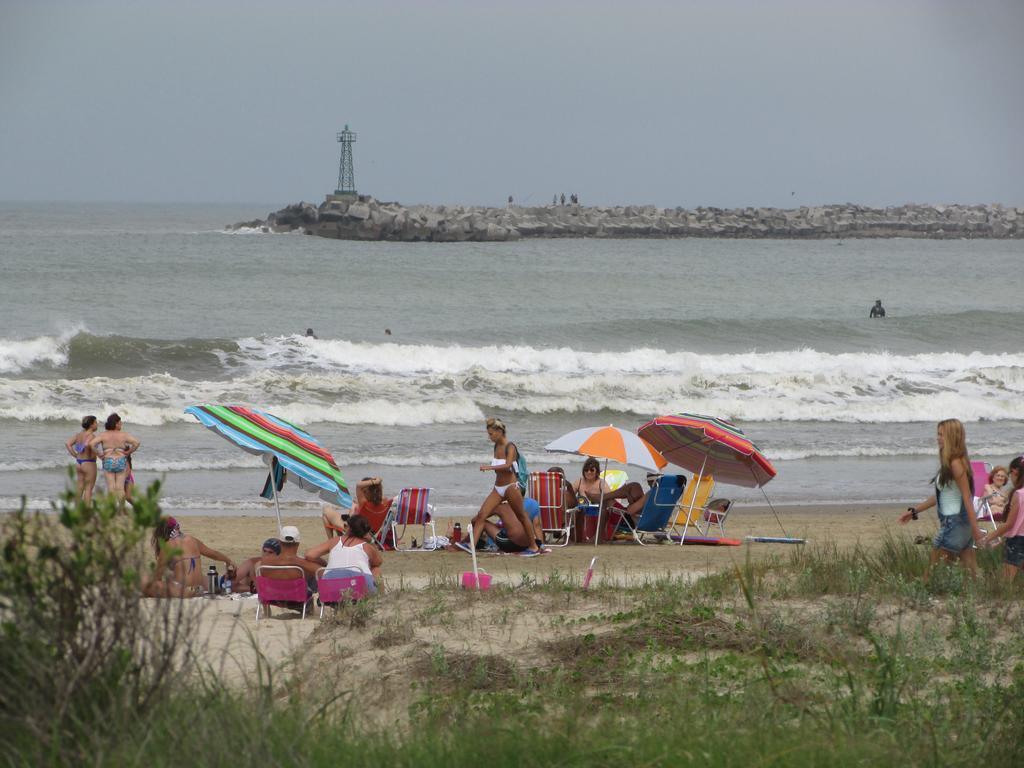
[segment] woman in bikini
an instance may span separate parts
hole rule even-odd
[[[322,508],[322,520],[328,540],[336,535],[340,537],[344,535],[347,529],[347,521],[351,515],[359,514],[365,517],[370,524],[372,531],[379,531],[385,520],[393,499],[384,497],[382,477],[365,477],[356,484],[356,499],[351,509],[347,510],[341,507],[325,503]]]
[[[140,448],[140,440],[122,430],[122,421],[118,413],[112,413],[106,420],[105,431],[92,437],[89,442],[89,447],[101,457],[107,490],[116,496],[119,504],[123,504],[125,493],[125,482],[130,469],[128,458]]]
[[[97,477],[96,454],[90,444],[90,440],[98,428],[98,422],[96,417],[88,414],[81,422],[82,429],[65,443],[68,453],[76,460],[76,486],[78,498],[86,504],[91,504],[93,491]]]
[[[495,473],[494,485],[470,526],[472,541],[478,541],[483,529],[483,523],[503,501],[508,503],[524,531],[532,531],[532,524],[523,506],[523,498],[517,482],[516,468],[519,457],[517,447],[507,439],[506,426],[500,419],[489,418],[486,423],[488,437],[494,445],[492,462],[488,465],[481,465],[479,469],[483,472],[491,471]],[[540,554],[540,549],[536,541],[532,541],[520,554],[524,556],[534,556]]]
[[[225,563],[230,570],[237,567],[231,558],[206,546],[201,540],[182,532],[179,523],[172,517],[159,519],[154,529],[152,541],[157,560],[153,576],[143,587],[144,595],[151,597],[169,597],[188,598],[200,596],[204,593],[206,576],[202,564],[202,556]]]

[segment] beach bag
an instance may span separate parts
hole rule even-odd
[[[527,468],[527,463],[520,450],[514,443],[513,445],[516,449],[517,457],[515,465],[515,470],[517,477],[517,483],[521,494],[525,497],[527,490],[529,478],[529,472]]]

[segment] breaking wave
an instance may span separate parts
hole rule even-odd
[[[1024,353],[942,352],[903,355],[887,352],[828,353],[805,348],[786,351],[707,354],[642,347],[619,352],[519,345],[489,346],[371,343],[286,336],[267,338],[160,340],[97,336],[75,329],[61,335],[18,341],[0,339],[0,418],[21,421],[78,421],[84,413],[120,412],[128,423],[151,426],[192,420],[181,409],[199,402],[243,403],[263,408],[297,424],[332,423],[389,426],[416,426],[478,422],[486,413],[581,414],[608,411],[645,417],[666,412],[689,411],[710,413],[740,422],[807,421],[862,423],[908,423],[955,415],[965,421],[1024,420]]]

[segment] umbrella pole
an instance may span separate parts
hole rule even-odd
[[[480,585],[477,555],[475,547],[476,541],[476,537],[472,523],[470,525],[470,547],[472,559],[472,565],[474,577],[474,585],[477,592],[481,589]]]
[[[789,538],[789,535],[786,531],[777,512],[771,502],[770,499],[764,489],[763,485],[759,486],[759,487],[775,517],[785,537]],[[751,472],[756,481],[758,477],[751,466]]]
[[[277,458],[272,456],[272,460],[270,474],[270,481],[273,492],[273,496],[275,504],[278,525],[279,535],[282,535],[282,519],[278,495],[276,486],[277,486],[274,468],[278,463]]]
[[[601,527],[601,521],[603,509],[604,487],[604,480],[599,476],[600,491],[598,516],[597,523],[597,528],[595,532],[595,542],[594,546],[596,547],[600,539]],[[608,459],[606,457],[605,468],[605,474],[607,471]]]
[[[689,507],[687,511],[687,516],[683,534],[680,541],[680,546],[684,545],[686,536],[690,522],[694,505],[696,499],[697,489],[694,489]],[[699,488],[699,483],[705,469],[707,460],[707,454],[705,454],[700,471],[693,477],[697,482]]]

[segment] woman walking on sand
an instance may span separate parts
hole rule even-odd
[[[68,453],[76,460],[76,490],[78,498],[86,504],[91,504],[93,491],[97,477],[96,454],[90,444],[90,440],[98,428],[98,422],[96,416],[90,415],[84,417],[81,423],[82,429],[65,443]]]
[[[938,507],[939,531],[934,540],[926,578],[940,557],[952,562],[959,559],[973,578],[977,570],[976,553],[972,546],[974,540],[982,541],[982,534],[973,510],[973,491],[969,457],[967,451],[963,424],[958,419],[948,419],[940,422],[937,427],[937,443],[939,451],[940,467],[933,481],[936,493],[919,504],[911,507],[899,518],[900,525],[918,519],[920,513],[934,506]]]
[[[516,471],[520,457],[516,446],[507,439],[505,424],[498,418],[488,418],[486,424],[488,437],[494,445],[492,462],[488,465],[483,465],[479,468],[481,472],[493,471],[495,475],[494,484],[470,527],[471,540],[475,543],[483,532],[483,523],[503,501],[507,501],[525,531],[533,531],[532,524],[523,506],[523,498],[518,485]],[[538,543],[534,541],[520,554],[524,556],[534,556],[540,554]]]
[[[132,435],[122,430],[122,421],[118,413],[112,413],[106,420],[105,431],[91,438],[89,445],[101,458],[108,493],[115,494],[119,504],[123,503],[125,492],[125,484],[129,469],[129,457],[140,448],[140,441]]]

